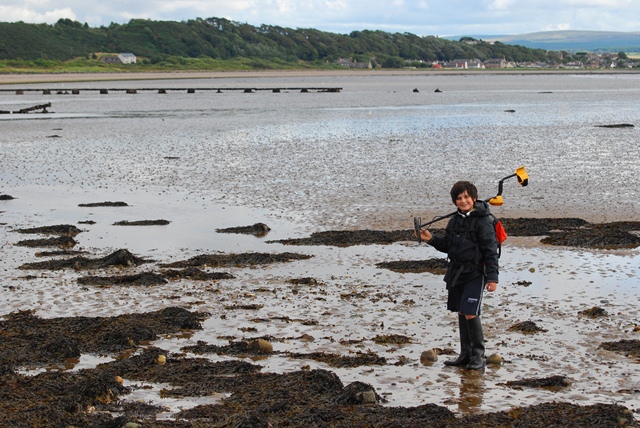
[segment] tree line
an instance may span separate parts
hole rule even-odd
[[[0,60],[65,61],[80,57],[97,58],[98,53],[113,53],[130,52],[141,58],[143,63],[155,64],[177,58],[210,58],[220,60],[239,58],[254,58],[285,63],[305,62],[311,64],[330,64],[340,58],[351,58],[356,61],[373,61],[385,67],[401,67],[410,62],[415,65],[423,61],[426,67],[432,61],[449,61],[459,58],[489,59],[500,58],[515,62],[556,61],[560,59],[559,53],[496,42],[492,43],[467,38],[460,41],[453,41],[432,36],[418,36],[414,34],[364,30],[342,35],[313,29],[295,29],[270,25],[254,26],[221,18],[198,18],[182,22],[134,19],[125,24],[112,23],[108,26],[93,27],[68,19],[61,19],[54,24],[0,23]]]

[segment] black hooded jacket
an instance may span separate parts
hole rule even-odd
[[[434,236],[428,243],[439,251],[447,253],[449,261],[449,266],[444,278],[448,288],[453,288],[457,284],[463,283],[480,276],[485,275],[486,282],[498,282],[499,274],[498,255],[498,246],[493,222],[488,203],[483,201],[476,201],[473,210],[466,214],[459,212],[449,221],[443,238]]]

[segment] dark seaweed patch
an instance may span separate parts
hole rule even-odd
[[[271,229],[264,223],[255,223],[254,225],[248,226],[235,227],[219,229],[216,229],[216,232],[221,233],[248,234],[253,235],[260,237],[267,235]]]
[[[586,316],[592,318],[602,317],[607,316],[609,315],[606,310],[600,307],[592,307],[592,308],[581,311],[578,312],[579,315]]]
[[[118,351],[136,347],[140,342],[155,339],[162,334],[173,333],[185,329],[195,330],[200,329],[200,315],[176,307],[172,307],[155,312],[125,315],[114,317],[78,317],[47,319],[40,318],[28,311],[8,314],[0,322],[0,335],[4,338],[0,342],[0,367],[4,364],[60,363],[70,356],[77,356],[76,349],[83,353],[101,353]]]
[[[347,356],[322,352],[304,353],[291,353],[287,354],[292,358],[299,359],[310,359],[328,364],[329,366],[339,368],[350,368],[362,366],[381,365],[386,365],[387,361],[385,357],[382,357],[371,351],[365,352],[356,352],[355,354]]]
[[[588,226],[591,224],[583,219],[575,218],[500,218],[502,223],[509,236],[544,236],[555,230],[561,230],[565,231]]]
[[[30,247],[53,247],[70,248],[76,245],[77,243],[72,237],[67,235],[54,237],[38,239],[26,240],[22,240],[14,244],[17,246]]]
[[[130,221],[124,220],[113,223],[114,226],[147,226],[166,225],[170,224],[170,221],[161,219],[157,220],[148,220]]]
[[[400,241],[411,241],[416,239],[413,236],[414,230],[381,231],[377,230],[358,230],[354,231],[328,231],[312,233],[309,238],[288,239],[273,241],[266,241],[269,243],[278,243],[288,245],[324,245],[339,246],[343,247],[356,245],[389,244]]]
[[[590,248],[607,249],[634,248],[640,246],[640,237],[622,230],[613,230],[609,228],[600,228],[596,229],[581,229],[564,232],[556,232],[552,233],[547,237],[540,241],[545,244],[566,246]]]
[[[65,269],[74,269],[78,270],[85,269],[95,269],[104,268],[109,266],[128,267],[137,266],[146,263],[152,262],[152,260],[145,260],[135,256],[125,249],[121,249],[103,258],[91,259],[80,256],[67,259],[50,260],[41,262],[27,263],[23,264],[18,268],[23,270],[34,269],[58,270]]]
[[[525,321],[516,324],[512,326],[507,330],[514,331],[523,333],[528,334],[532,334],[540,332],[546,332],[547,330],[539,327],[532,321]]]
[[[190,267],[179,270],[169,269],[163,272],[164,277],[171,280],[186,279],[201,281],[211,280],[234,279],[235,277],[229,273],[221,272],[206,272],[194,267]]]
[[[624,339],[616,342],[604,342],[598,347],[610,351],[611,351],[629,356],[640,357],[640,340],[635,339],[633,340],[628,340]]]
[[[288,280],[289,283],[297,285],[318,285],[318,281],[314,278],[310,277],[304,277],[302,278],[296,278]]]
[[[81,207],[125,207],[129,205],[125,202],[114,202],[106,201],[104,202],[79,204],[78,206]]]
[[[409,337],[403,335],[391,334],[381,335],[376,336],[373,340],[376,344],[382,344],[387,345],[394,344],[392,345],[408,344],[413,342]]]
[[[197,354],[212,354],[238,356],[248,356],[269,355],[273,354],[272,348],[268,346],[269,342],[263,339],[258,340],[230,342],[228,345],[214,345],[208,344],[202,341],[198,341],[196,345],[181,348],[182,351]]]
[[[34,234],[57,235],[61,235],[74,237],[83,231],[72,225],[54,225],[52,226],[47,226],[19,229],[15,230],[20,233],[27,234]]]
[[[541,242],[553,245],[561,245],[592,248],[634,248],[640,245],[640,237],[627,232],[640,230],[640,222],[618,222],[599,224],[592,224],[582,219],[576,218],[502,218],[501,220],[509,236],[548,236]],[[289,245],[327,245],[343,247],[356,245],[389,244],[402,241],[415,241],[414,230],[383,231],[375,230],[358,230],[354,231],[333,231],[317,232],[306,238],[287,239],[267,242]],[[441,237],[444,229],[432,229],[433,234]]]
[[[204,266],[215,267],[243,267],[268,264],[282,262],[287,262],[295,260],[306,260],[313,256],[287,252],[275,254],[265,253],[220,254],[207,254],[196,256],[184,261],[179,261],[167,264],[160,265],[161,267],[174,268],[200,267]]]
[[[82,277],[77,280],[79,284],[86,285],[106,286],[117,285],[140,286],[153,286],[166,284],[168,281],[160,275],[152,272],[144,272],[134,275],[112,276],[88,276]]]
[[[553,389],[566,387],[571,385],[571,380],[564,376],[559,376],[557,375],[544,378],[528,378],[519,380],[511,381],[506,382],[505,385],[514,388],[530,387],[537,388],[549,388]]]
[[[394,261],[377,263],[375,267],[383,268],[402,273],[422,273],[427,272],[443,276],[447,269],[448,263],[446,259],[438,258],[433,259],[414,261]]]

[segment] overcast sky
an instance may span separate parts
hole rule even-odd
[[[54,23],[62,17],[88,24],[93,27],[118,23],[123,24],[134,18],[177,21],[199,18],[218,17],[258,26],[264,24],[295,28],[310,28],[345,34],[355,30],[381,30],[391,32],[409,32],[420,36],[431,35],[443,36],[460,35],[503,35],[555,30],[640,31],[640,2],[636,0],[134,0],[0,0],[0,22]]]

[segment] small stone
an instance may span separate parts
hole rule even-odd
[[[257,351],[263,353],[269,353],[273,352],[273,348],[272,344],[268,341],[263,339],[257,339],[250,344],[250,348],[255,351]]]
[[[489,355],[486,360],[486,363],[489,364],[494,364],[498,365],[502,363],[503,361],[502,357],[499,354],[495,353],[490,355]]]
[[[166,356],[164,355],[159,355],[157,358],[157,360],[158,364],[162,366],[166,364]]]
[[[306,342],[314,342],[315,340],[316,339],[312,336],[308,334],[303,334],[300,338],[301,341]]]
[[[359,392],[356,394],[356,398],[360,404],[375,404],[377,401],[376,395],[374,391],[372,390],[369,390],[365,391]]]
[[[567,387],[572,385],[573,383],[573,382],[570,378],[564,377],[561,382],[562,386],[563,386]]]
[[[432,349],[425,351],[421,353],[420,360],[421,364],[426,365],[428,365],[432,363],[437,361],[438,359],[436,351]]]
[[[115,378],[116,382],[120,384],[121,385],[123,385],[124,381],[122,377],[118,376],[115,376]]]

